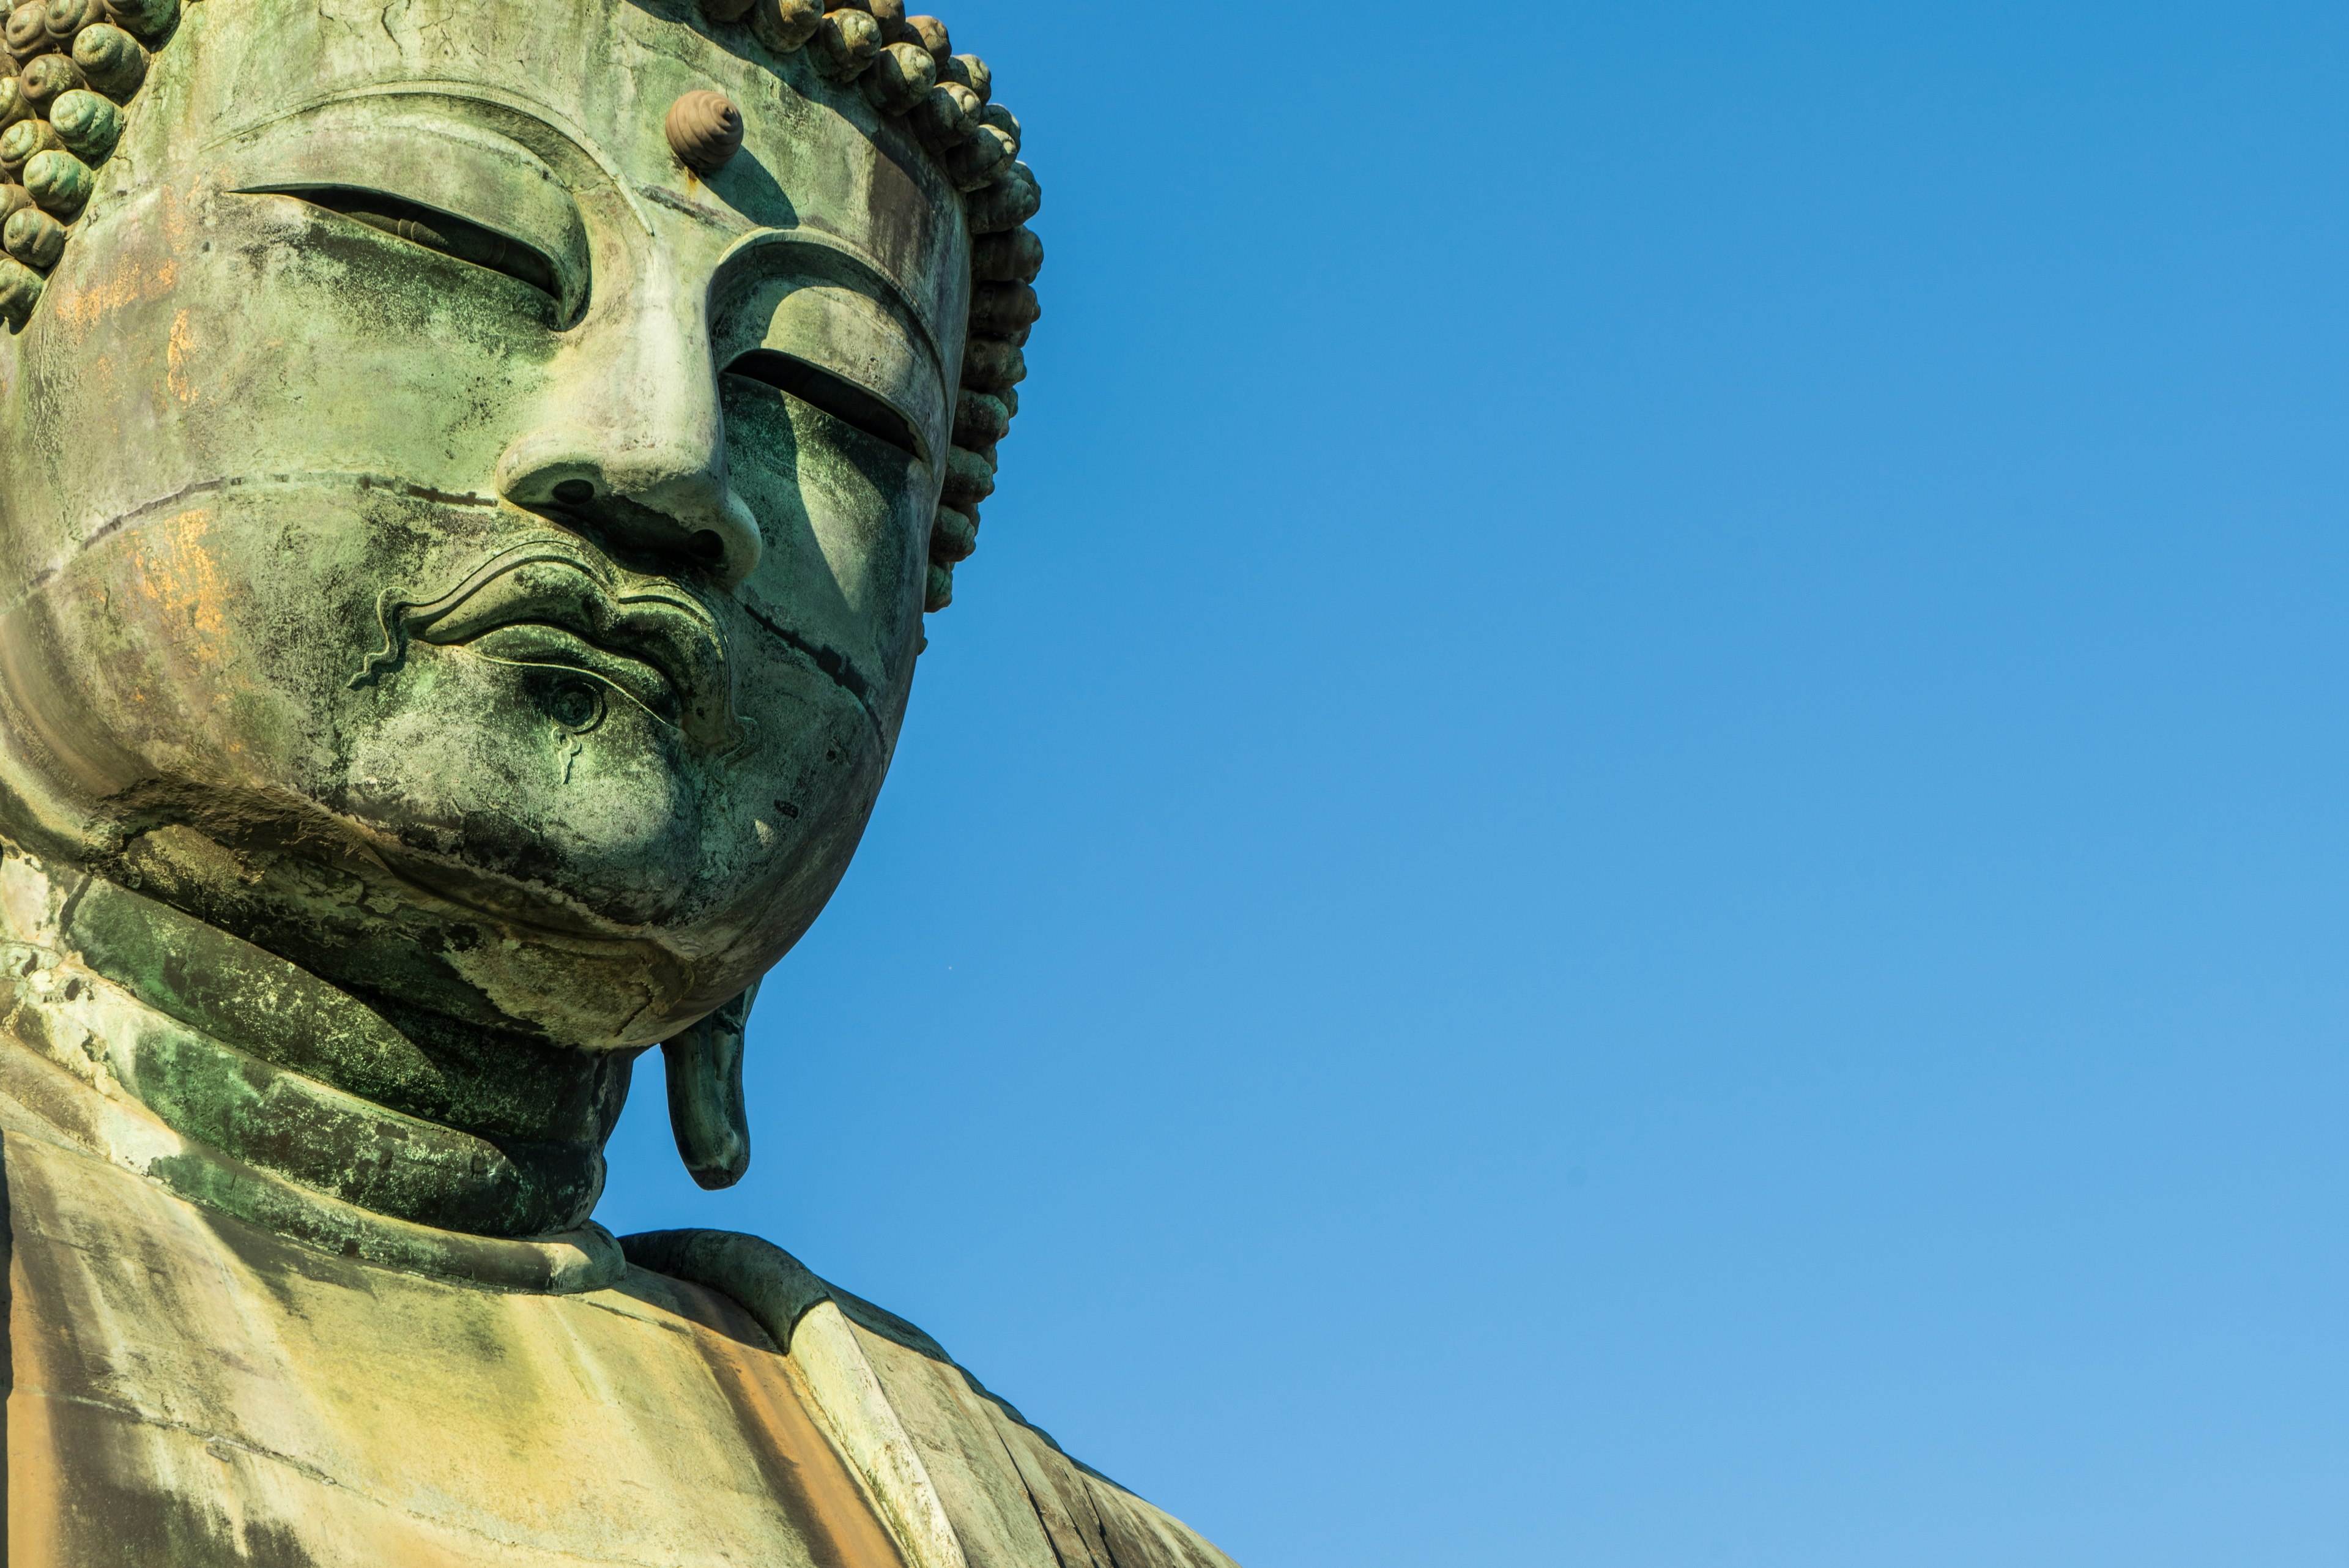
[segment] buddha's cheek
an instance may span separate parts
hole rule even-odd
[[[802,671],[777,670],[757,683],[742,709],[748,737],[739,752],[709,761],[700,771],[704,825],[692,915],[703,932],[696,947],[736,950],[744,965],[743,984],[790,946],[812,920],[849,863],[881,788],[889,753],[878,725],[861,703],[831,681]]]
[[[679,762],[681,740],[674,731],[608,687],[569,670],[502,664],[468,649],[419,644],[372,692],[356,693],[347,755],[347,786],[332,807],[420,862],[440,861],[543,892],[606,920],[630,926],[660,921],[671,912],[696,857],[704,814]]]
[[[33,574],[34,589],[0,618],[0,674],[16,721],[41,742],[30,757],[90,808],[140,826],[174,815],[233,823],[300,795],[333,760],[332,711],[370,615],[369,596],[328,550],[309,548],[308,498],[285,496],[283,505],[233,506],[212,497],[132,518],[82,549],[60,551]]]

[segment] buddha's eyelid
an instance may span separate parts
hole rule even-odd
[[[869,298],[903,332],[915,357],[927,361],[944,379],[943,349],[908,293],[885,269],[864,254],[842,242],[809,231],[768,232],[750,236],[721,264],[721,271],[729,275],[730,292],[739,298],[756,293],[763,286],[797,282],[845,290]]]
[[[915,433],[917,456],[943,452],[947,417],[941,381],[925,348],[897,317],[866,295],[832,284],[803,280],[796,286],[784,281],[754,345],[811,364],[855,387],[894,410]]]
[[[390,125],[290,124],[229,156],[221,173],[230,191],[297,194],[304,189],[375,192],[414,205],[442,212],[535,250],[553,265],[566,314],[575,317],[589,287],[588,249],[577,205],[549,168],[526,150],[481,132],[405,120]]]
[[[843,268],[819,258],[813,265],[792,265],[792,252],[806,260],[806,247],[779,246],[769,255],[744,255],[750,265],[729,268],[719,347],[727,360],[750,349],[769,349],[822,369],[887,404],[916,431],[920,451],[941,454],[946,448],[951,409],[935,352],[895,291],[862,267]]]

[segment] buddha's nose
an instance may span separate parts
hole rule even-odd
[[[723,417],[706,327],[684,310],[644,310],[576,347],[556,368],[541,419],[505,449],[494,477],[500,494],[514,504],[557,520],[591,536],[625,563],[707,572],[730,590],[750,574],[763,549],[759,522],[729,484]]]

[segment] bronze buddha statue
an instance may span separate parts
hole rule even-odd
[[[905,1564],[911,1568],[1203,1568],[1228,1561],[1181,1524],[1069,1458],[913,1328],[750,1236],[685,1231],[614,1240],[590,1219],[636,1056],[661,1046],[679,1149],[705,1186],[739,1177],[750,1150],[739,1077],[744,1023],[759,978],[809,927],[847,867],[888,766],[930,613],[947,606],[1017,402],[1041,249],[1025,226],[1040,198],[984,64],[894,0],[22,0],[5,11],[0,119],[0,1137],[10,1290],[6,1468],[9,1562],[26,1564]]]

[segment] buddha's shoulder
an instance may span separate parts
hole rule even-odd
[[[935,1340],[901,1318],[819,1279],[786,1251],[754,1237],[722,1231],[680,1231],[627,1236],[621,1244],[636,1266],[714,1289],[739,1303],[783,1349],[905,1551],[910,1568],[1234,1568],[1230,1559],[1178,1521],[1066,1454],[1055,1441],[957,1364]]]

